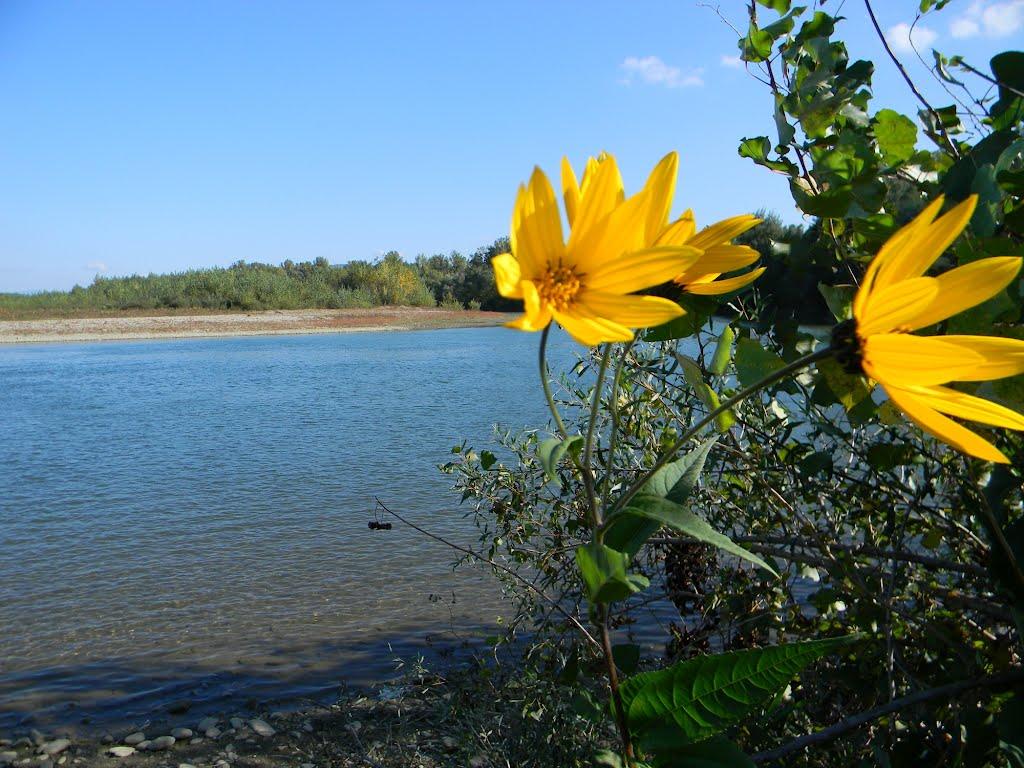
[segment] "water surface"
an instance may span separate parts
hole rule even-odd
[[[439,534],[466,544],[475,534],[435,465],[448,459],[451,446],[466,438],[479,449],[493,444],[492,424],[542,426],[547,414],[535,376],[536,335],[490,329],[22,346],[0,349],[0,731],[22,726],[137,721],[167,699],[189,699],[195,712],[231,701],[322,695],[340,684],[386,678],[395,655],[415,655],[429,635],[437,646],[452,645],[507,611],[490,576],[478,570],[450,568],[453,552],[402,526],[383,532],[369,530],[374,495]],[[553,340],[553,357],[570,361],[575,349],[564,337]]]

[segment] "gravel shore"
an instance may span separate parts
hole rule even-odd
[[[417,330],[498,325],[511,317],[504,313],[407,307],[379,307],[368,309],[340,309],[282,310],[228,313],[139,315],[124,313],[93,317],[0,320],[0,344],[55,342],[76,342],[144,339],[328,333],[369,331]]]

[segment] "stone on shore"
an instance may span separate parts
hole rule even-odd
[[[146,735],[142,732],[133,732],[125,737],[123,740],[126,745],[132,746],[136,746],[146,740]]]
[[[6,765],[10,764],[14,762],[18,759],[18,753],[15,751],[2,751],[0,754],[0,765]]]
[[[40,745],[40,751],[49,756],[57,755],[65,750],[71,745],[71,740],[64,738],[61,738],[46,742]]]
[[[231,727],[236,730],[239,730],[243,728],[245,724],[243,720],[239,717],[232,717],[230,720]]]
[[[171,736],[178,740],[188,739],[193,736],[193,731],[188,728],[181,727],[171,730]]]
[[[213,726],[205,730],[205,734],[207,738],[215,739],[221,736],[222,732],[221,729],[215,726]]]
[[[265,737],[270,737],[275,735],[276,731],[270,724],[263,720],[255,717],[248,722],[253,731],[260,736]]]
[[[175,744],[176,740],[174,736],[161,736],[151,741],[148,748],[151,751],[160,751],[169,748]]]
[[[136,748],[129,746],[115,746],[108,749],[107,752],[110,756],[121,758],[128,757],[136,753]]]
[[[206,717],[199,721],[196,729],[201,732],[204,732],[218,725],[219,721],[217,717]]]

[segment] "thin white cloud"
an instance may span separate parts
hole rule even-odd
[[[87,269],[95,271],[99,273],[104,273],[108,271],[108,267],[106,263],[99,261],[90,262],[86,265]]]
[[[703,86],[702,69],[698,69],[685,71],[678,67],[667,64],[657,56],[637,57],[626,57],[620,66],[624,73],[623,83],[628,85],[638,80],[642,82],[672,88],[696,87]]]
[[[976,37],[997,38],[1007,37],[1018,33],[1024,26],[1024,0],[973,0],[962,14],[951,22],[950,31],[953,36],[960,39]]]
[[[899,23],[889,28],[885,36],[890,46],[896,51],[902,53],[912,53],[915,48],[919,50],[926,49],[938,38],[938,34],[930,28],[920,25],[912,27],[906,23]]]
[[[742,67],[743,63],[739,55],[722,55],[720,58],[720,64],[725,67],[738,69]]]

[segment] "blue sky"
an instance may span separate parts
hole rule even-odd
[[[773,133],[770,95],[735,61],[735,36],[713,11],[691,0],[611,2],[411,2],[367,3],[249,0],[0,0],[0,291],[64,289],[102,275],[161,272],[247,261],[372,259],[393,248],[411,260],[417,253],[469,252],[506,232],[516,187],[537,163],[555,176],[562,154],[578,165],[602,148],[618,155],[629,188],[634,190],[665,151],[678,150],[682,159],[676,211],[693,206],[700,224],[766,206],[796,220],[784,181],[735,154],[740,137]],[[984,64],[992,53],[1022,44],[1024,0],[954,0],[946,11],[926,18],[915,42]],[[851,18],[842,29],[853,55],[877,62],[875,109],[890,106],[913,113],[917,108],[869,29],[861,2],[827,4]],[[939,105],[950,102],[906,48],[906,24],[913,20],[918,0],[876,0],[876,9],[907,64]],[[743,25],[743,2],[721,0],[722,14]]]

